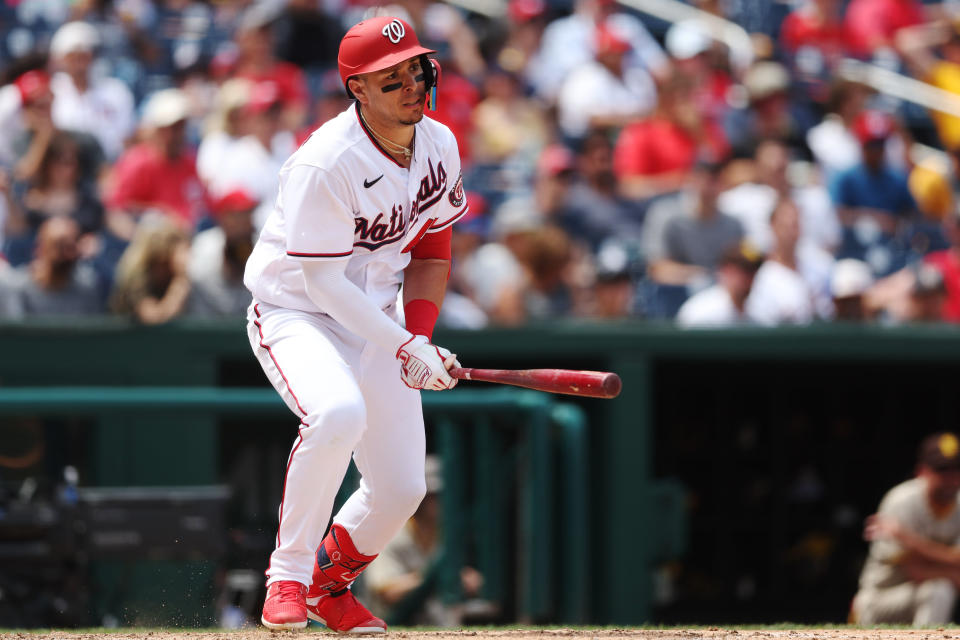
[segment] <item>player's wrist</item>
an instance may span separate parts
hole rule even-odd
[[[422,335],[427,337],[429,341],[432,341],[432,336],[439,314],[439,309],[437,305],[431,301],[419,298],[407,302],[404,306],[404,313],[406,329],[415,335]]]
[[[418,346],[419,344],[416,339],[424,336],[418,336],[408,331],[404,330],[405,335],[395,350],[395,357],[398,359],[402,359],[403,354],[407,354]],[[429,342],[429,340],[425,338],[424,342]]]

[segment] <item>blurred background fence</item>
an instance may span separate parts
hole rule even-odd
[[[444,543],[435,583],[443,596],[457,598],[459,567],[470,564],[487,577],[482,595],[497,605],[498,621],[625,624],[646,622],[843,621],[865,550],[860,527],[885,489],[911,473],[914,445],[924,433],[956,425],[960,340],[950,327],[845,327],[687,332],[653,325],[568,325],[476,332],[445,332],[437,338],[472,366],[614,369],[624,378],[624,393],[614,401],[586,400],[465,382],[450,394],[424,394],[429,450],[444,459],[443,521]],[[118,623],[204,625],[216,623],[225,600],[258,604],[262,580],[236,577],[263,570],[272,542],[286,456],[295,433],[294,422],[259,370],[238,324],[180,324],[151,328],[99,323],[86,325],[6,325],[0,335],[0,559],[0,626]]]

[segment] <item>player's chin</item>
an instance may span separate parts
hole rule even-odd
[[[424,113],[422,109],[414,115],[408,115],[400,119],[401,124],[406,125],[414,125],[420,122],[424,118]]]

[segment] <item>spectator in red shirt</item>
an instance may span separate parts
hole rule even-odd
[[[805,0],[799,7],[786,16],[781,25],[780,32],[780,42],[786,51],[794,55],[803,48],[811,48],[819,52],[824,59],[829,61],[841,55],[846,47],[844,40],[844,26],[838,0]]]
[[[107,201],[108,214],[107,225],[114,234],[125,241],[131,239],[140,215],[148,210],[160,210],[184,229],[191,230],[205,211],[204,192],[196,172],[195,158],[188,148],[185,136],[189,102],[180,89],[167,89],[154,94],[148,101],[140,124],[144,134],[144,140],[124,153],[118,161],[110,178]]]
[[[950,244],[950,248],[940,251],[931,253],[926,256],[925,262],[934,266],[941,272],[946,290],[946,299],[942,311],[944,320],[949,322],[956,323],[960,322],[960,213],[955,213],[944,218],[944,232]]]
[[[695,87],[688,76],[676,74],[665,82],[660,92],[658,109],[653,116],[630,125],[622,131],[616,143],[614,159],[615,172],[620,179],[623,195],[629,199],[642,200],[679,190],[687,180],[693,167],[699,162],[715,162],[725,159],[729,152],[729,146],[721,128],[702,114],[697,108],[694,96]]]
[[[296,132],[305,122],[309,106],[309,94],[304,74],[296,65],[277,59],[274,52],[274,26],[278,14],[265,3],[258,3],[251,6],[242,17],[238,26],[235,38],[238,49],[238,56],[232,69],[232,76],[247,79],[255,83],[272,82],[276,84],[277,92],[283,105],[283,122],[286,129]]]
[[[799,7],[786,16],[780,27],[780,44],[786,54],[795,77],[807,86],[817,102],[825,102],[829,94],[829,84],[835,65],[841,60],[847,49],[841,8],[839,0],[805,0]]]
[[[847,8],[843,24],[849,50],[856,55],[871,57],[878,49],[893,48],[894,35],[899,29],[920,24],[927,20],[922,3],[918,0],[852,0]]]

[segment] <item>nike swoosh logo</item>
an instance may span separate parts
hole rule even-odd
[[[379,180],[383,178],[383,174],[380,175],[380,176],[375,179],[369,182],[366,178],[363,183],[365,188],[369,188],[376,184]]]

